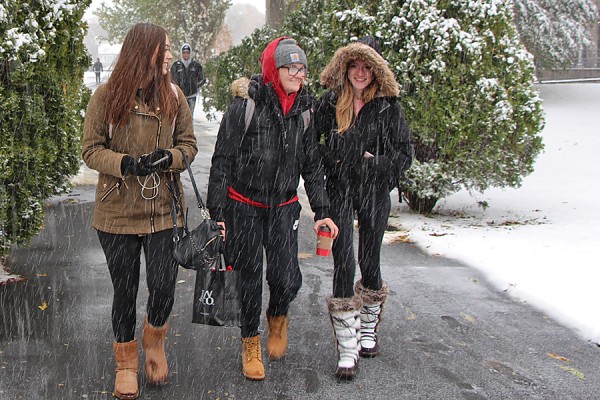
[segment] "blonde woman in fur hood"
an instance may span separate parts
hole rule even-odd
[[[338,360],[335,375],[340,379],[351,379],[357,374],[359,357],[375,357],[379,350],[377,336],[382,308],[388,294],[388,287],[382,280],[380,266],[380,249],[390,210],[390,192],[398,183],[412,161],[412,136],[397,99],[399,89],[394,75],[380,54],[378,42],[373,37],[367,37],[337,50],[320,76],[322,85],[329,89],[317,102],[315,110],[315,126],[325,163],[331,216],[339,228],[339,234],[333,245],[334,270],[333,297],[328,299],[328,307],[337,342]],[[354,285],[355,265],[353,238],[355,212],[358,217],[359,235],[358,261],[362,278]]]

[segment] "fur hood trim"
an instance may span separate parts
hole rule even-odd
[[[387,62],[371,47],[363,43],[355,42],[337,50],[328,64],[320,75],[321,84],[327,88],[332,89],[340,93],[340,89],[346,81],[346,76],[348,64],[352,61],[358,59],[365,61],[371,67],[379,86],[378,96],[399,96],[399,87],[396,81],[393,73],[388,66]]]
[[[389,287],[384,281],[380,290],[375,290],[369,289],[363,286],[362,280],[356,281],[355,289],[356,295],[361,297],[363,301],[364,305],[371,305],[385,302],[386,299],[389,292]]]
[[[231,92],[234,97],[249,98],[249,89],[250,79],[246,77],[242,77],[237,79],[231,83]]]
[[[337,298],[331,297],[327,299],[328,309],[330,313],[338,312],[355,311],[359,311],[363,304],[362,299],[356,295],[352,297],[342,298]]]

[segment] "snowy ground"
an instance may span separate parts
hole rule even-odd
[[[595,112],[600,106],[600,84],[560,84],[539,86],[546,113],[546,126],[542,134],[546,151],[537,159],[535,172],[524,180],[520,189],[493,189],[473,197],[463,191],[439,202],[434,215],[425,217],[411,213],[405,205],[400,205],[392,211],[390,222],[401,230],[385,234],[387,243],[399,240],[410,240],[431,255],[457,259],[483,272],[497,288],[539,308],[552,317],[574,328],[585,338],[600,344],[600,312],[596,311],[600,304],[600,208],[596,204],[596,196],[600,194],[600,165],[595,160],[600,151],[600,137],[595,130],[598,125]],[[96,173],[83,166],[79,174],[71,180],[75,184],[96,184]],[[194,112],[194,120],[206,119],[199,101]],[[92,88],[95,84],[93,73],[86,73],[86,81]],[[0,269],[0,282],[11,277]],[[484,202],[489,205],[485,209],[478,204]],[[214,135],[218,127],[215,123]]]
[[[546,150],[537,160],[534,173],[525,179],[521,188],[504,190],[498,189],[490,190],[473,198],[463,191],[438,203],[433,216],[428,217],[412,214],[405,206],[393,211],[390,223],[402,228],[400,232],[389,235],[387,239],[411,240],[429,254],[457,259],[482,271],[497,288],[533,305],[560,321],[576,329],[586,339],[600,344],[600,245],[600,208],[597,204],[600,191],[600,165],[597,158],[600,151],[597,111],[600,107],[600,84],[576,84],[542,85],[540,92],[546,113],[546,125],[542,135]],[[487,202],[490,206],[484,210],[477,202]]]

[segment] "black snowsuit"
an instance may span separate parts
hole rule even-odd
[[[242,97],[235,97],[221,121],[210,173],[207,204],[213,218],[226,223],[226,254],[235,269],[242,272],[242,337],[258,336],[262,299],[263,248],[266,252],[267,262],[266,276],[270,291],[270,297],[267,314],[271,316],[286,315],[291,301],[295,298],[302,283],[302,277],[298,265],[298,224],[301,208],[300,202],[294,200],[301,175],[303,177],[310,204],[317,220],[328,217],[329,203],[325,188],[324,173],[311,116],[306,132],[302,112],[311,108],[313,99],[304,89],[300,90],[290,111],[284,116],[280,102],[271,84],[265,85],[261,76],[254,76],[250,82],[248,93],[240,93],[239,96],[249,96],[255,101],[255,109],[246,133],[244,133],[247,100]],[[244,197],[246,201],[234,200],[236,194]],[[240,87],[248,87],[247,79]]]

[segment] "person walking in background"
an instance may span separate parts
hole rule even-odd
[[[92,68],[95,74],[96,81],[96,85],[100,83],[101,76],[101,72],[103,72],[103,66],[98,57],[96,61],[93,65],[93,68]]]
[[[90,99],[85,116],[82,156],[87,166],[99,172],[93,222],[106,258],[114,290],[112,309],[112,325],[115,338],[113,347],[116,363],[116,372],[114,396],[123,399],[135,399],[138,395],[138,343],[135,336],[136,324],[136,297],[138,292],[140,271],[140,256],[143,249],[149,294],[147,302],[142,341],[145,357],[145,373],[149,383],[158,385],[167,381],[168,369],[164,346],[169,316],[173,306],[178,266],[172,255],[173,244],[170,188],[166,185],[172,178],[182,191],[179,173],[186,169],[182,151],[193,161],[197,152],[192,117],[184,95],[171,81],[169,74],[169,63],[172,59],[168,34],[162,27],[146,22],[132,27],[125,37],[120,55],[108,82],[98,87]],[[183,219],[179,213],[176,226],[183,227]]]
[[[338,49],[320,76],[321,84],[329,90],[317,101],[315,109],[315,123],[318,140],[323,139],[322,151],[326,168],[327,188],[330,199],[330,215],[339,227],[339,235],[332,248],[334,262],[333,297],[328,299],[328,307],[337,342],[338,360],[335,375],[341,379],[351,379],[357,374],[359,353],[364,357],[375,357],[379,351],[377,336],[382,308],[388,293],[388,287],[382,280],[380,266],[380,252],[390,210],[390,192],[412,163],[412,136],[397,99],[399,89],[392,72],[380,54],[379,45],[373,37],[367,37]],[[355,261],[353,238],[355,211],[358,218],[359,239],[357,256],[362,278],[354,285]]]
[[[225,253],[231,261],[233,268],[241,272],[241,298],[242,373],[249,380],[262,380],[265,376],[259,332],[259,325],[262,306],[263,249],[266,253],[266,279],[269,286],[270,297],[266,313],[268,325],[267,356],[274,360],[282,358],[288,349],[288,311],[303,282],[298,262],[298,227],[301,208],[297,194],[300,176],[303,177],[311,208],[315,214],[315,233],[321,224],[329,227],[334,239],[339,229],[329,217],[329,203],[325,188],[324,173],[311,115],[312,98],[302,86],[307,70],[307,56],[292,38],[279,37],[268,44],[261,56],[262,74],[236,81],[232,86],[235,97],[223,117],[218,134],[210,172],[207,203],[211,216],[225,229],[226,245]]]
[[[195,107],[197,94],[200,88],[205,82],[202,64],[194,59],[193,60],[191,47],[188,43],[184,43],[181,47],[180,54],[180,59],[174,63],[171,68],[171,74],[175,83],[181,88],[186,97],[193,116]]]

